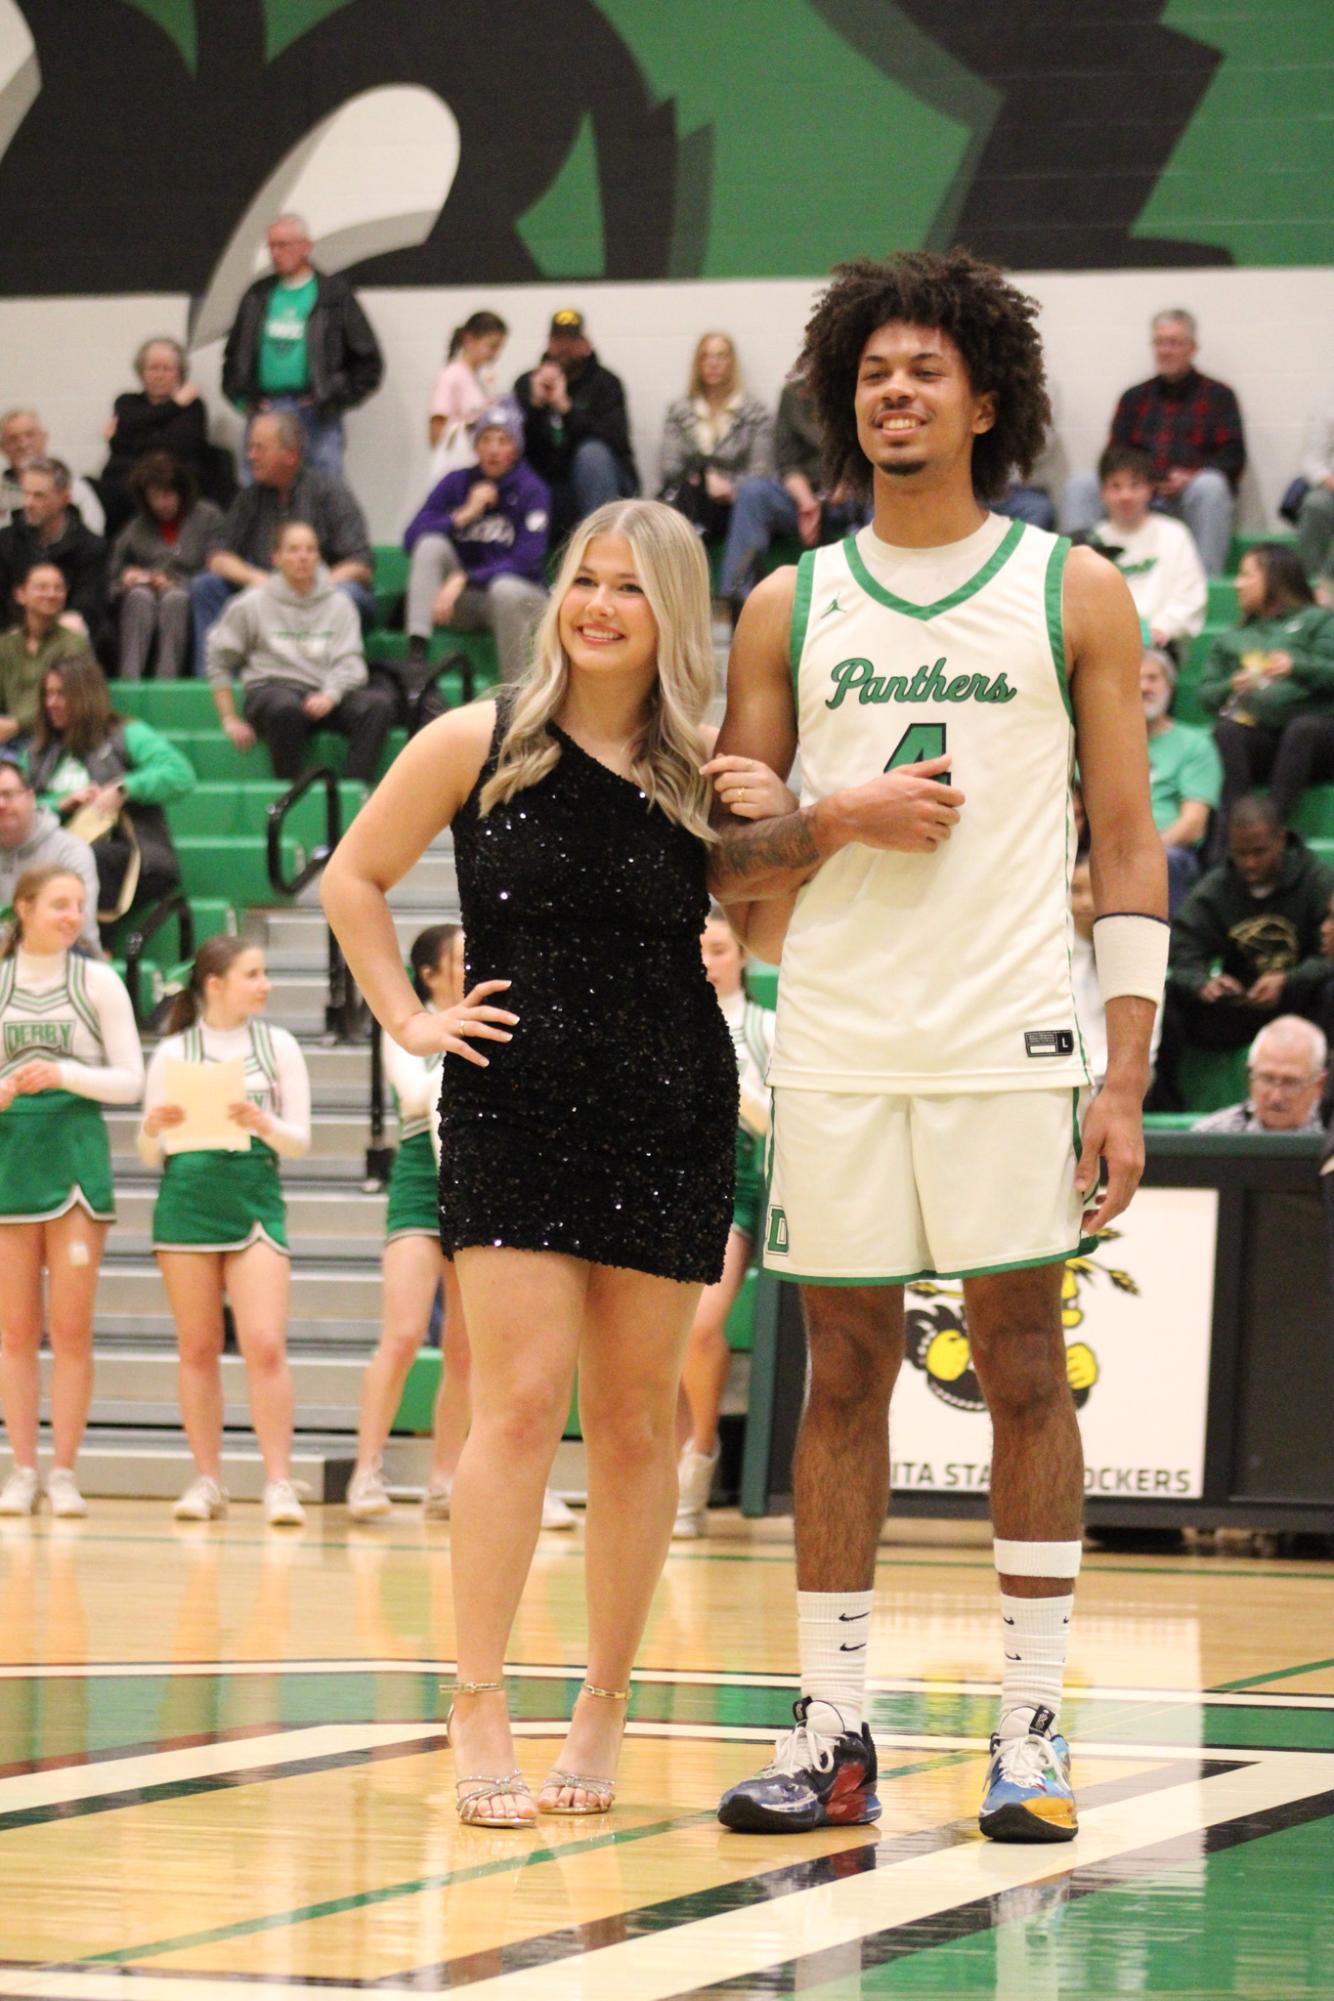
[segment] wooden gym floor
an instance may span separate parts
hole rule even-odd
[[[407,1509],[385,1527],[359,1529],[330,1507],[297,1534],[266,1531],[250,1506],[216,1526],[175,1526],[160,1503],[98,1502],[86,1523],[0,1523],[0,1993],[55,2001],[184,2001],[238,1982],[266,2001],[467,1991],[476,2001],[649,2001],[672,1996],[1002,1996],[1165,1996],[1327,2001],[1334,1977],[1334,1565],[1219,1556],[1090,1557],[1081,1581],[1064,1722],[1074,1744],[1083,1829],[1071,1846],[997,1848],[976,1834],[982,1747],[993,1717],[997,1647],[990,1552],[980,1530],[913,1523],[886,1531],[870,1657],[884,1814],[878,1827],[775,1840],[727,1834],[712,1815],[719,1789],[759,1765],[789,1712],[795,1671],[790,1524],[716,1516],[713,1537],[672,1553],[642,1654],[617,1807],[606,1821],[545,1820],[533,1836],[461,1829],[452,1810],[452,1756],[441,1746],[442,1668],[452,1657],[447,1525],[426,1527]],[[580,1672],[580,1534],[544,1537],[513,1645],[513,1701],[529,1780],[542,1777]]]

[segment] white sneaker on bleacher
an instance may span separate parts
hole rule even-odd
[[[228,1496],[217,1481],[209,1476],[199,1476],[191,1483],[174,1504],[173,1515],[175,1519],[185,1521],[206,1521],[225,1518],[228,1507]]]

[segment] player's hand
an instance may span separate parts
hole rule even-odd
[[[247,1098],[228,1105],[228,1116],[232,1123],[263,1138],[271,1137],[275,1124],[270,1114]]]
[[[1145,1162],[1141,1097],[1131,1092],[1112,1090],[1105,1086],[1094,1099],[1085,1120],[1081,1153],[1076,1172],[1076,1187],[1081,1197],[1091,1196],[1098,1183],[1100,1162],[1105,1165],[1106,1183],[1100,1198],[1083,1216],[1084,1233],[1094,1235],[1125,1210],[1139,1184]]]
[[[1282,997],[1287,977],[1284,973],[1272,971],[1259,976],[1249,989],[1246,996],[1249,1001],[1260,1006],[1273,1006],[1278,1004]]]
[[[441,1051],[457,1055],[480,1067],[489,1067],[489,1059],[471,1046],[470,1038],[506,1042],[513,1040],[509,1029],[519,1021],[518,1015],[488,1003],[490,996],[509,989],[509,980],[479,981],[458,1005],[433,1013],[424,1009],[409,1018],[395,1038],[407,1052],[427,1058]]]
[[[56,1063],[46,1059],[32,1059],[25,1063],[13,1075],[12,1080],[16,1094],[31,1095],[62,1088],[62,1081],[59,1067]]]
[[[720,802],[737,817],[753,821],[780,816],[796,811],[800,803],[796,796],[770,768],[760,760],[733,754],[712,758],[700,768],[703,776],[713,778],[715,792]]]
[[[155,1107],[144,1116],[143,1129],[146,1136],[152,1138],[156,1137],[163,1131],[184,1123],[187,1116],[185,1108],[174,1104],[162,1104]]]
[[[1202,1002],[1213,1003],[1226,998],[1236,998],[1242,996],[1245,991],[1239,981],[1230,975],[1220,973],[1211,977],[1201,988],[1198,997]]]
[[[952,763],[948,755],[898,767],[840,795],[844,816],[852,827],[852,839],[869,847],[908,852],[932,852],[950,837],[966,798],[963,792],[943,780]]]

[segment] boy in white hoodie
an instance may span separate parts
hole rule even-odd
[[[268,746],[275,777],[292,780],[304,769],[310,729],[328,725],[348,737],[346,777],[372,783],[395,711],[392,692],[369,682],[357,613],[350,599],[332,584],[321,562],[314,528],[292,519],[282,526],[275,549],[275,570],[263,584],[243,591],[231,600],[207,638],[206,670],[223,728],[238,749],[247,753],[261,736]],[[232,682],[240,674],[243,714],[237,714]]]
[[[1153,647],[1170,650],[1178,660],[1206,622],[1207,578],[1192,535],[1183,522],[1153,508],[1154,468],[1148,454],[1135,447],[1112,445],[1101,455],[1098,471],[1104,514],[1093,535],[1122,573]]]

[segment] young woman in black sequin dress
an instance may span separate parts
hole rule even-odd
[[[487,1825],[528,1826],[537,1812],[598,1813],[610,1807],[631,1667],[669,1542],[676,1499],[674,1414],[683,1350],[702,1286],[720,1277],[731,1218],[738,1076],[729,1033],[701,963],[709,798],[700,725],[714,688],[706,560],[690,525],[665,505],[630,500],[599,509],[576,530],[536,641],[534,669],[512,695],[448,714],[411,741],[347,834],[324,875],[324,904],[362,990],[387,1031],[417,1055],[443,1047],[441,1236],[457,1265],[473,1348],[473,1423],[453,1487],[453,1576],[459,1681],[454,1732],[462,1818]],[[542,1492],[570,1402],[576,1366],[587,1459],[588,1673],[559,1762],[535,1804],[516,1766],[501,1677],[506,1645],[538,1536]],[[405,977],[385,895],[445,825],[453,829],[471,988],[461,1006],[426,1014]]]

